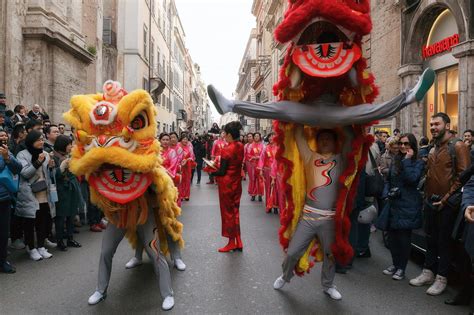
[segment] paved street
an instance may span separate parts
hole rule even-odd
[[[382,314],[467,314],[468,307],[448,307],[442,302],[452,293],[452,289],[438,298],[425,295],[426,288],[414,288],[408,285],[408,279],[398,283],[380,272],[390,263],[390,254],[381,244],[380,232],[372,234],[372,259],[357,259],[354,268],[346,275],[336,275],[336,283],[343,296],[342,301],[333,301],[322,293],[319,278],[319,266],[315,267],[310,275],[301,278],[297,277],[280,292],[272,288],[273,281],[280,275],[283,255],[277,240],[278,216],[264,213],[261,203],[251,202],[245,193],[242,199],[241,223],[244,246],[243,253],[219,254],[216,249],[226,243],[220,235],[220,218],[217,196],[217,187],[205,184],[207,178],[203,177],[203,184],[192,186],[191,202],[185,202],[182,217],[186,247],[182,254],[188,269],[184,272],[172,271],[176,305],[168,314]],[[46,261],[34,262],[28,259],[24,251],[13,251],[12,259],[18,270],[14,275],[0,274],[0,314],[160,314],[161,299],[150,261],[146,257],[144,265],[132,270],[127,270],[123,267],[133,253],[127,242],[123,241],[117,250],[107,299],[96,306],[87,306],[87,299],[95,290],[102,233],[90,233],[83,227],[76,239],[84,245],[79,249],[70,249],[65,253],[52,250],[54,257]],[[420,267],[411,262],[406,273],[409,278],[419,273]]]

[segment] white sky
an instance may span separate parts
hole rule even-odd
[[[202,76],[206,84],[212,84],[223,93],[226,97],[231,98],[238,82],[238,71],[251,30],[256,25],[256,20],[251,11],[253,0],[174,0],[186,35],[185,41],[193,61],[200,65]],[[215,113],[214,106],[210,105]]]

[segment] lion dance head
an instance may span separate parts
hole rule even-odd
[[[84,176],[89,183],[92,203],[96,204],[104,213],[108,220],[118,227],[127,230],[126,236],[134,246],[136,239],[136,227],[146,222],[150,211],[154,211],[155,222],[161,235],[169,234],[173,239],[183,245],[181,234],[183,226],[177,219],[181,211],[176,202],[177,192],[171,179],[161,165],[160,146],[156,138],[155,109],[150,95],[145,90],[136,90],[128,94],[118,82],[108,80],[103,86],[103,94],[76,95],[71,98],[71,108],[63,117],[75,130],[75,143],[70,164],[71,171],[77,176]],[[166,237],[160,237],[162,250],[167,251]]]

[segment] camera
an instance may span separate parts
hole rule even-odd
[[[434,206],[433,203],[440,202],[442,200],[441,196],[437,195],[438,194],[433,194],[428,200],[427,198],[426,204],[428,207],[430,209],[434,211],[438,211],[441,209],[437,206]]]
[[[430,198],[431,203],[440,202],[442,200],[441,196],[437,195],[438,194],[433,194]]]
[[[3,145],[7,146],[8,144],[6,140],[0,140],[0,146],[4,146]]]
[[[398,187],[392,187],[388,193],[388,198],[392,200],[400,198],[401,194],[400,188]]]

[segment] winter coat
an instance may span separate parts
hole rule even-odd
[[[55,176],[58,195],[58,201],[56,204],[56,216],[73,216],[77,214],[79,207],[84,207],[84,203],[79,182],[75,175],[70,172],[67,167],[63,172],[60,168],[61,163],[64,159],[55,151],[54,161],[55,159],[56,169]]]
[[[389,225],[392,230],[407,230],[422,228],[422,197],[417,188],[418,183],[424,172],[424,162],[421,160],[403,159],[401,162],[401,169],[397,175],[396,169],[396,159],[395,158],[390,169],[388,182],[389,190],[395,187],[398,187],[400,191],[399,197],[389,199],[390,211],[390,221]]]
[[[15,174],[16,175],[20,173],[22,168],[22,166],[13,155],[10,151],[9,154],[10,161],[8,164],[4,162],[3,156],[0,155],[0,172],[4,170],[5,166],[6,168],[7,166],[11,173]],[[0,184],[0,201],[4,201],[13,199],[13,194],[9,192],[7,188],[2,184]]]
[[[36,211],[39,210],[39,203],[31,189],[31,184],[37,181],[36,171],[38,170],[33,165],[31,160],[33,155],[27,150],[20,151],[17,156],[17,160],[21,163],[22,167],[20,174],[20,185],[17,197],[17,201],[15,214],[20,217],[31,218],[36,218]],[[55,170],[49,170],[48,165],[50,158],[49,154],[43,151],[45,155],[45,160],[40,167],[42,167],[47,185],[47,194],[50,211],[52,217],[56,217],[55,204],[50,201],[51,176],[54,176]]]
[[[464,187],[462,199],[462,208],[464,212],[467,206],[474,205],[474,175],[470,179]],[[468,254],[472,257],[474,257],[474,223],[468,224],[467,225],[466,233],[464,238],[465,240],[465,247]]]
[[[387,150],[380,158],[380,167],[381,173],[385,179],[387,178],[390,168],[391,165],[394,158],[394,155]]]

